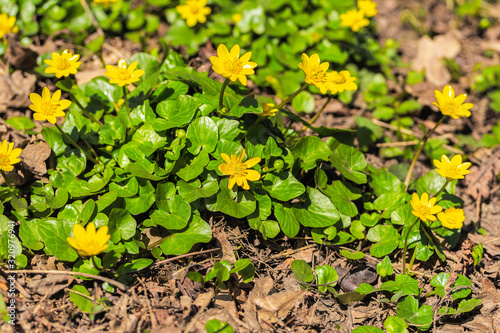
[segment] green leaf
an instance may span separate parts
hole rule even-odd
[[[218,129],[216,124],[211,118],[207,117],[201,117],[194,120],[189,126],[186,134],[187,144],[187,149],[191,154],[197,155],[200,151],[202,149],[209,153],[215,150],[216,145],[219,138],[218,135]]]
[[[396,291],[401,291],[403,296],[408,295],[412,295],[417,296],[420,294],[418,286],[418,281],[414,279],[407,275],[396,275],[395,282],[401,285],[401,288]]]
[[[149,266],[153,263],[153,259],[150,259],[142,258],[140,259],[136,259],[131,261],[131,263],[127,263],[122,265],[117,269],[116,274],[119,276],[136,272],[145,268]]]
[[[292,209],[275,202],[273,202],[274,214],[279,223],[281,229],[287,237],[295,237],[298,233],[300,229],[300,224],[294,214]]]
[[[313,281],[314,277],[311,267],[303,260],[294,260],[291,265],[291,269],[295,277],[299,282],[303,282],[310,283]]]
[[[387,333],[408,333],[408,324],[404,319],[394,316],[391,316],[387,317],[384,323],[384,325],[387,331]]]
[[[370,251],[371,254],[376,257],[382,257],[391,253],[395,249],[396,249],[399,243],[399,234],[396,229],[392,226],[388,225],[376,225],[369,230],[367,234],[367,239],[371,241],[376,243],[371,246]]]
[[[155,200],[154,189],[149,180],[146,181],[141,179],[139,182],[139,192],[138,196],[134,197],[126,198],[124,199],[125,203],[125,207],[131,214],[135,215],[143,213],[147,211],[151,207]]]
[[[346,178],[358,184],[363,184],[367,182],[367,178],[365,174],[361,172],[366,168],[367,164],[363,154],[355,148],[344,144],[339,144],[332,152],[330,156],[330,160],[335,168]]]
[[[433,317],[433,308],[428,305],[423,305],[419,308],[418,302],[412,295],[406,296],[404,300],[398,303],[397,307],[398,309],[397,316],[406,320],[412,324],[421,325],[419,329],[425,330],[429,328],[432,323]]]
[[[374,291],[374,287],[372,285],[365,283],[361,283],[358,288],[355,289],[355,291],[361,294],[368,294]]]
[[[474,260],[474,266],[477,266],[482,258],[483,254],[483,244],[481,243],[479,243],[473,247],[472,252],[472,256]]]
[[[35,124],[30,118],[22,116],[17,116],[19,117],[14,117],[8,118],[5,122],[19,131],[29,130],[35,128]]]
[[[385,171],[386,172],[373,173],[371,176],[372,180],[370,181],[370,185],[373,189],[376,195],[379,196],[384,193],[393,192],[399,193],[404,191],[404,185],[396,176],[389,172]]]
[[[295,111],[299,113],[301,112],[310,113],[314,111],[315,107],[315,102],[314,98],[312,94],[306,91],[303,91],[297,95],[292,101],[292,106]]]
[[[343,249],[340,250],[341,255],[348,259],[353,260],[358,260],[364,258],[365,254],[364,253],[359,251],[353,252]]]
[[[210,161],[208,151],[203,150],[200,154],[194,157],[190,164],[183,167],[177,171],[177,175],[182,179],[187,182],[199,176],[204,170]]]
[[[416,216],[412,214],[412,210],[413,210],[410,203],[407,203],[407,204],[400,206],[394,210],[391,214],[391,221],[393,224],[402,225],[411,225],[415,222],[417,218]]]
[[[355,237],[358,239],[364,239],[365,237],[364,231],[366,228],[362,225],[360,220],[354,220],[356,221],[352,221],[351,225],[349,228],[350,233]]]
[[[67,170],[71,172],[76,176],[80,175],[84,171],[86,167],[86,156],[80,150],[74,149],[70,149],[62,156],[58,159],[58,163],[57,167],[58,169]]]
[[[137,225],[136,221],[130,214],[126,209],[113,208],[110,214],[109,219],[108,225],[109,229],[109,233],[111,236],[111,241],[116,244],[121,240],[127,240],[134,236],[136,231]]]
[[[324,284],[331,283],[331,284],[327,286],[318,286],[318,290],[324,292],[328,291],[326,290],[337,285],[337,283],[332,283],[332,282],[336,281],[339,277],[338,274],[335,269],[331,266],[327,265],[322,265],[324,266],[318,266],[315,268],[316,280],[316,284]]]
[[[187,253],[192,247],[194,245],[198,243],[207,243],[212,239],[212,235],[210,226],[197,215],[193,215],[192,219],[188,226],[184,229],[176,231],[172,231],[172,234],[163,241],[160,246],[165,255],[179,255]]]
[[[231,325],[226,322],[222,322],[217,319],[212,319],[208,321],[207,320],[205,327],[206,332],[209,333],[234,333],[234,330]]]
[[[182,95],[173,100],[166,100],[159,103],[156,108],[156,111],[161,118],[158,118],[153,121],[153,128],[158,131],[170,129],[170,128],[181,127],[189,123],[195,114],[198,106],[196,99],[194,97],[187,95]]]
[[[221,289],[227,289],[226,285],[223,283],[228,280],[229,280],[230,275],[231,265],[228,261],[219,261],[221,262],[216,262],[210,271],[205,277],[204,281],[206,282],[211,280],[216,277],[216,281]]]
[[[379,263],[377,265],[377,273],[382,277],[384,277],[389,276],[393,274],[393,268],[390,260],[388,256],[385,256],[383,260]]]
[[[74,292],[70,292],[69,296],[71,301],[78,307],[80,311],[90,314],[94,314],[104,311],[104,306],[100,304],[102,302],[98,301],[96,305],[93,299],[90,295],[89,291],[84,287],[80,285],[74,285],[71,290],[78,292],[78,294]],[[87,295],[89,297],[85,297],[79,294]]]
[[[438,315],[454,315],[469,312],[473,310],[482,303],[482,299],[470,299],[468,300],[462,300],[459,304],[457,309],[456,310],[452,308],[445,307],[441,307],[438,311]]]
[[[175,195],[167,201],[167,209],[159,209],[154,211],[150,216],[154,223],[162,226],[169,230],[177,230],[185,228],[188,222],[191,217],[191,207],[188,203],[184,201],[180,195]]]
[[[204,182],[203,187],[198,179],[188,183],[181,180],[180,179],[177,183],[179,193],[186,202],[190,203],[200,198],[204,198],[209,197],[217,193],[219,189],[219,185],[217,181],[210,181]]]
[[[332,181],[332,184],[327,186],[323,193],[327,195],[339,211],[341,213],[350,217],[358,216],[358,210],[355,204],[350,201],[357,199],[361,197],[361,190],[347,183],[340,180]]]
[[[74,223],[68,221],[57,219],[59,220],[46,220],[39,223],[38,230],[41,238],[45,245],[47,251],[56,256],[59,260],[70,261],[75,261],[78,257],[76,251],[71,247],[67,241],[68,237],[72,236],[72,228]]]
[[[315,136],[305,136],[300,138],[293,148],[292,153],[294,157],[300,160],[301,166],[306,171],[316,167],[317,162],[321,160],[327,161],[331,151],[326,144],[319,137]]]
[[[464,276],[465,275],[458,274],[457,278],[453,285],[448,288],[455,290],[451,292],[452,298],[454,300],[467,297],[471,292],[471,280]],[[443,273],[436,274],[431,280],[431,284],[435,289],[435,293],[441,297],[444,297],[446,285],[450,277],[450,273]],[[462,286],[465,288],[458,288]]]
[[[23,245],[28,248],[36,251],[41,250],[43,247],[42,239],[39,232],[39,222],[36,218],[31,220],[26,220],[21,223],[19,229],[19,236],[22,241]],[[0,218],[1,221],[11,221],[3,215]]]
[[[211,198],[206,200],[207,210],[214,212],[220,211],[236,218],[242,218],[247,216],[254,212],[256,208],[256,201],[254,195],[249,191],[241,190],[235,185],[232,190],[228,188],[228,179],[226,178],[220,181],[220,191],[216,198]]]
[[[273,172],[267,173],[262,181],[263,183],[263,188],[268,192],[270,196],[278,200],[283,201],[288,201],[293,199],[299,196],[305,192],[305,188],[303,184],[298,181],[290,172],[286,171],[278,173]]]
[[[307,189],[307,198],[302,207],[294,205],[292,209],[295,216],[300,223],[305,226],[314,228],[325,227],[333,225],[341,218],[337,210],[329,198],[322,194],[319,190],[309,187]]]
[[[248,283],[252,281],[254,277],[255,273],[255,268],[253,264],[250,260],[251,259],[243,258],[245,259],[241,259],[237,260],[234,264],[234,268],[230,271],[231,275],[232,273],[236,273],[241,276],[242,280],[244,283]]]

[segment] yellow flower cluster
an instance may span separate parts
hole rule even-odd
[[[374,1],[370,0],[358,0],[357,5],[358,9],[351,10],[347,12],[340,15],[341,25],[346,27],[351,28],[352,31],[356,32],[363,28],[367,26],[371,22],[366,18],[375,16],[378,12],[376,7],[377,5]]]
[[[434,102],[432,103],[437,106],[443,115],[448,115],[454,119],[457,119],[461,117],[470,117],[471,113],[469,109],[473,107],[473,103],[464,103],[467,97],[467,94],[461,94],[455,97],[455,92],[453,88],[449,85],[444,87],[442,92],[435,89],[435,97],[438,103]]]
[[[303,70],[306,75],[305,82],[318,88],[323,95],[328,91],[332,93],[342,92],[345,90],[349,91],[356,90],[357,86],[354,82],[357,78],[351,77],[350,72],[345,70],[339,72],[333,71],[328,73],[329,63],[325,62],[321,63],[318,54],[314,54],[310,57],[305,54],[302,54],[302,62],[298,64],[298,67]]]
[[[254,68],[258,65],[254,62],[249,62],[252,52],[248,52],[240,57],[240,46],[237,44],[232,47],[230,52],[224,44],[220,44],[217,50],[217,56],[209,57],[212,64],[212,69],[217,73],[222,75],[223,77],[228,78],[233,82],[239,80],[243,85],[247,85],[247,80],[246,75],[250,75],[254,74]]]
[[[17,26],[15,24],[16,20],[16,16],[9,16],[5,13],[1,13],[0,16],[0,38],[3,38],[5,41],[5,35],[11,33],[15,33],[19,30]]]
[[[177,12],[181,15],[182,18],[186,20],[186,24],[190,27],[194,26],[198,23],[206,23],[206,16],[211,13],[211,9],[208,7],[206,7],[207,3],[207,0],[186,0],[185,5],[178,5],[176,8]]]
[[[137,69],[138,62],[136,61],[131,64],[128,67],[124,59],[120,59],[118,63],[117,67],[110,65],[106,65],[107,72],[104,74],[110,78],[110,83],[115,83],[122,87],[126,85],[129,85],[140,80],[138,79],[144,74],[144,70]]]
[[[256,181],[260,179],[260,175],[258,171],[254,170],[247,170],[260,162],[262,158],[256,157],[252,158],[243,163],[243,159],[245,154],[245,149],[243,149],[239,157],[232,154],[230,158],[227,154],[223,153],[222,152],[221,156],[225,162],[219,165],[218,169],[222,172],[223,175],[230,175],[228,186],[229,190],[233,188],[234,184],[236,184],[246,190],[250,189],[248,181]]]

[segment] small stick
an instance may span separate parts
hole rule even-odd
[[[104,277],[88,273],[77,272],[71,271],[49,270],[11,270],[6,273],[14,273],[19,274],[17,273],[36,274],[50,274],[67,275],[82,276],[87,277],[106,282],[115,286],[124,291],[128,290],[127,286],[117,281]]]
[[[216,252],[222,250],[219,248],[214,248],[216,249],[211,249],[190,253],[185,254],[174,257],[159,261],[155,263],[154,263],[152,267],[155,267],[172,261],[183,258],[197,255],[202,254]]]

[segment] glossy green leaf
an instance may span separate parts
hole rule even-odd
[[[311,283],[313,281],[314,277],[311,267],[303,260],[294,260],[291,265],[291,269],[296,279],[301,282]]]
[[[361,172],[366,168],[367,164],[363,154],[355,148],[353,147],[342,144],[339,144],[332,152],[330,156],[330,161],[344,177],[358,184],[363,184],[367,182],[367,178],[365,174]]]
[[[303,184],[298,181],[290,172],[286,171],[278,173],[273,172],[267,173],[262,181],[263,183],[263,188],[268,192],[270,196],[278,200],[282,201],[286,201],[291,200],[299,196],[305,192],[305,188]]]
[[[302,207],[294,205],[292,209],[295,216],[302,225],[315,228],[320,227],[326,227],[335,224],[340,218],[338,211],[333,204],[330,199],[314,188],[308,187],[307,190],[307,198]]]
[[[193,215],[192,219],[188,226],[184,229],[176,231],[172,231],[172,234],[167,237],[161,244],[160,246],[165,255],[179,255],[187,253],[192,247],[194,245],[198,243],[207,243],[212,239],[212,235],[210,226],[197,215]]]

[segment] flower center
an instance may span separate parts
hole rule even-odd
[[[238,74],[240,73],[242,69],[242,65],[240,60],[236,58],[230,58],[232,59],[228,59],[224,66],[226,71],[232,74]]]
[[[10,160],[10,156],[5,154],[0,154],[0,170],[7,166],[11,165]]]
[[[200,9],[200,7],[196,5],[190,5],[190,10],[193,15],[195,15],[199,13]]]
[[[59,103],[55,103],[51,101],[44,101],[41,103],[42,113],[48,116],[52,116],[56,113],[58,108],[59,108]]]
[[[323,82],[325,77],[325,72],[319,67],[321,66],[314,66],[311,70],[311,72],[310,77],[312,81],[317,82]]]
[[[338,74],[334,77],[333,82],[336,84],[344,84],[346,81],[346,77],[344,75]]]
[[[65,70],[70,68],[71,66],[70,61],[69,63],[68,59],[61,57],[58,62],[57,64],[57,68],[60,70]]]
[[[228,173],[231,175],[243,176],[246,175],[246,170],[247,170],[246,166],[242,163],[236,162],[232,162],[231,164],[230,162],[228,169]]]
[[[123,81],[130,79],[131,75],[129,73],[126,69],[119,69],[118,79],[121,80],[125,80]]]

